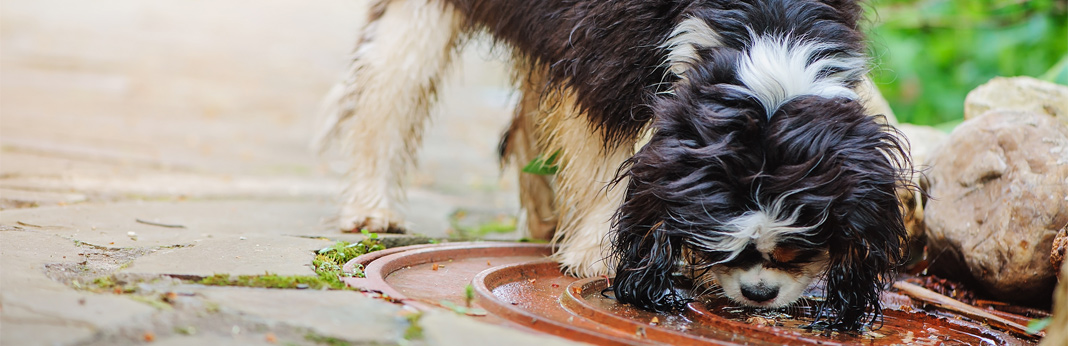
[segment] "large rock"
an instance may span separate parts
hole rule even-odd
[[[948,134],[933,127],[903,123],[894,125],[908,141],[911,160],[913,164],[919,171],[926,167],[927,159],[931,154],[933,150],[944,142],[948,138]]]
[[[988,111],[998,109],[1026,111],[1053,116],[1063,123],[1068,124],[1068,86],[1059,85],[1029,77],[996,77],[968,93],[964,107],[964,119],[971,119],[982,115]]]
[[[1048,264],[1054,235],[1068,223],[1068,127],[1046,114],[1017,111],[996,110],[966,121],[958,127],[940,147],[934,150],[928,161],[931,199],[925,209],[932,273],[977,284],[980,289],[999,299],[1033,305],[1045,305],[1049,303],[1055,280],[1055,270]]]

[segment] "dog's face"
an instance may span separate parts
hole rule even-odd
[[[807,287],[825,271],[828,263],[828,249],[803,246],[770,244],[770,247],[762,250],[757,245],[750,245],[735,258],[722,264],[713,265],[706,271],[700,271],[695,281],[705,291],[714,290],[717,282],[722,294],[732,300],[747,306],[770,308],[785,307],[798,300]]]
[[[628,197],[617,214],[615,248],[618,257],[616,291],[622,300],[656,310],[677,306],[690,298],[675,294],[673,283],[665,277],[683,262],[683,272],[692,273],[697,293],[719,291],[734,301],[747,306],[774,308],[794,304],[810,284],[822,277],[826,279],[826,304],[841,327],[856,328],[869,308],[877,309],[879,288],[901,257],[900,248],[905,235],[895,190],[903,181],[903,148],[887,126],[866,115],[858,100],[804,95],[782,104],[770,118],[762,105],[731,85],[716,85],[717,71],[698,69],[672,97],[657,105],[658,120],[653,138],[630,160]]]

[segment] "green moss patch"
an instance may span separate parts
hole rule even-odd
[[[316,276],[285,276],[268,273],[264,275],[242,275],[234,276],[227,274],[216,274],[202,279],[197,283],[210,286],[226,286],[251,287],[290,289],[305,288],[319,289],[323,287],[330,287],[330,284]],[[331,287],[338,289],[344,288],[343,287]]]
[[[386,249],[380,242],[377,234],[364,231],[365,239],[356,243],[351,243],[340,241],[316,251],[312,263],[316,276],[285,276],[268,273],[261,275],[246,275],[234,276],[226,274],[218,274],[201,279],[198,283],[205,285],[294,289],[349,289],[341,278],[346,277],[364,277],[363,268],[358,266],[352,273],[345,273],[342,268],[345,263],[361,255],[371,252]]]
[[[313,342],[317,344],[323,345],[334,346],[349,346],[353,344],[349,342],[338,338],[325,336],[312,333],[305,334],[305,340]]]

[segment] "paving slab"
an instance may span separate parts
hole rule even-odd
[[[317,335],[337,338],[356,343],[395,343],[403,338],[403,334],[407,326],[407,322],[400,314],[402,306],[370,298],[359,292],[351,291],[288,290],[217,287],[208,287],[195,290],[207,300],[217,303],[221,307],[231,309],[245,316],[255,316],[269,328],[283,325],[307,329]]]
[[[256,235],[240,236],[228,235],[198,240],[188,246],[159,249],[135,260],[119,273],[167,275],[182,277],[202,277],[217,274],[244,275],[261,275],[268,273],[283,275],[315,275],[310,263],[318,250],[335,242],[323,239],[314,239],[286,236],[268,236]]]
[[[112,0],[90,3],[71,0],[3,1],[0,59],[0,121],[3,125],[0,141],[0,345],[110,345],[141,344],[152,334],[155,344],[271,344],[268,334],[279,344],[318,345],[306,333],[358,343],[389,344],[536,343],[538,336],[444,313],[429,313],[422,325],[428,329],[427,340],[401,340],[408,321],[396,315],[401,307],[354,292],[277,290],[199,286],[158,277],[162,275],[259,274],[266,271],[282,274],[310,274],[311,252],[335,240],[358,241],[362,235],[338,233],[332,221],[343,178],[333,161],[319,157],[308,145],[319,124],[314,116],[324,93],[341,77],[367,5],[344,0],[325,0],[312,5],[281,0],[162,1]],[[508,121],[515,98],[502,63],[482,61],[493,54],[470,49],[440,91],[442,103],[425,135],[419,170],[411,171],[407,222],[418,234],[447,238],[451,214],[460,209],[479,215],[513,214],[518,208],[514,172],[499,172],[496,154],[497,136]],[[118,295],[71,288],[99,277],[139,279],[135,292]],[[426,238],[382,234],[383,242],[395,247]],[[161,293],[181,291],[180,303],[159,304]],[[140,223],[136,219],[181,227],[171,228]],[[480,334],[479,340],[449,333]],[[493,236],[513,240],[518,234]]]
[[[248,336],[230,336],[208,335],[193,335],[189,336],[181,335],[179,336],[172,336],[161,339],[152,343],[153,346],[177,346],[200,345],[225,346],[267,346],[279,344],[277,337],[273,338],[274,342],[269,342],[267,338],[262,335]]]
[[[75,264],[80,261],[79,248],[71,241],[49,234],[5,228],[0,233],[0,260],[4,271],[0,278],[0,307],[0,345],[39,345],[68,344],[88,337],[100,331],[138,323],[152,315],[156,310],[146,305],[118,296],[94,294],[75,290],[48,277],[45,270],[46,265],[60,263]]]
[[[23,227],[99,246],[113,248],[154,247],[192,245],[198,242],[213,239],[236,239],[253,236],[297,236],[316,237],[338,233],[330,228],[327,222],[335,213],[331,202],[314,200],[281,201],[273,200],[190,200],[151,202],[140,201],[93,205],[88,204],[9,210],[0,211],[0,224],[11,226],[32,225]],[[137,220],[182,227],[178,228],[165,227],[143,223]]]

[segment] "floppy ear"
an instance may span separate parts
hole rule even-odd
[[[828,201],[828,218],[820,230],[822,239],[826,239],[830,256],[826,274],[824,309],[835,314],[830,319],[831,328],[855,330],[878,319],[881,314],[879,296],[904,258],[902,247],[906,243],[907,234],[897,194],[898,188],[911,188],[912,169],[907,154],[907,144],[892,126],[882,124],[874,117],[865,115],[863,106],[855,100],[809,96],[795,99],[782,107],[772,119],[768,147],[777,149],[768,152],[770,162],[793,162],[819,157],[817,166],[801,171],[808,177],[799,184],[779,176],[765,179],[765,187],[774,190],[805,189],[810,199]]]
[[[893,206],[879,210],[859,210],[853,213],[846,225],[842,225],[842,235],[833,237],[830,243],[831,256],[826,277],[825,306],[836,313],[831,322],[831,326],[838,329],[855,330],[868,323],[877,321],[881,315],[880,294],[893,278],[896,268],[902,261],[902,247],[905,243],[905,230],[897,207]],[[866,311],[871,311],[873,315],[867,316]]]
[[[668,311],[676,309],[685,304],[688,300],[677,292],[671,277],[681,253],[681,241],[675,237],[670,236],[662,229],[663,223],[659,222],[649,227],[637,227],[637,225],[627,225],[617,229],[614,245],[618,261],[613,287],[616,297],[620,302],[632,304],[646,309],[658,311]]]
[[[855,135],[847,137],[842,143],[862,150],[839,152],[845,157],[847,174],[855,179],[850,192],[842,196],[836,209],[837,229],[830,238],[831,257],[827,278],[825,305],[837,313],[831,324],[836,328],[855,330],[867,323],[877,321],[881,315],[880,294],[893,279],[897,269],[904,262],[908,235],[896,191],[900,188],[915,188],[910,178],[913,173],[906,149],[907,143],[899,141],[899,137],[891,134],[897,130],[889,125],[881,125],[870,118],[859,122],[853,130]],[[872,311],[872,316],[865,315],[865,311]]]

